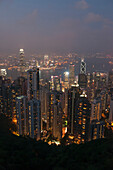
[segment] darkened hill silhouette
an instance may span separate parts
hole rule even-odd
[[[28,138],[18,137],[14,135],[11,134],[8,129],[10,124],[8,120],[8,119],[1,115],[0,120],[0,170],[20,170],[24,169],[30,170],[28,169],[36,170],[34,169],[41,170],[77,170],[86,169],[88,170],[113,169],[113,139],[102,139],[89,142],[85,144],[77,145],[73,144],[68,146],[57,146],[53,145],[49,146],[47,143],[41,142],[42,141],[37,142],[34,140]]]

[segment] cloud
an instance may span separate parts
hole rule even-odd
[[[111,19],[105,18],[102,16],[98,14],[92,13],[88,13],[88,14],[85,18],[85,22],[88,23],[96,23],[100,22],[106,25],[113,25],[113,21],[109,20]]]
[[[88,14],[85,19],[86,22],[98,22],[103,21],[103,19],[101,15],[92,13],[88,13]]]
[[[76,1],[75,8],[84,10],[88,8],[89,8],[89,4],[84,0],[81,0],[77,2]]]

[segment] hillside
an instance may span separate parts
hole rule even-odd
[[[42,141],[37,142],[34,140],[16,136],[11,134],[7,129],[8,122],[6,118],[2,117],[0,121],[0,169],[2,170],[9,169],[7,170],[33,169],[37,169],[37,170],[41,169],[64,170],[85,169],[90,170],[97,169],[95,170],[105,169],[105,168],[109,169],[113,169],[113,139],[101,139],[86,143],[87,144],[75,145],[75,144],[67,146],[58,146],[52,145],[50,146],[46,143],[40,142]]]

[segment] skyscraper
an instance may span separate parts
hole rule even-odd
[[[39,140],[41,136],[41,112],[40,105],[40,101],[36,99],[33,99],[29,101],[28,104],[28,123],[29,121],[28,127],[29,131],[29,135],[31,138],[35,138],[35,139]]]
[[[94,120],[91,122],[90,133],[90,140],[96,140],[94,139],[104,138],[105,126],[105,122],[103,121]]]
[[[108,77],[108,84],[109,88],[112,88],[113,86],[113,71],[110,71]]]
[[[12,111],[11,114],[12,112],[12,120],[15,120],[16,118],[17,113],[16,112],[16,97],[21,96],[21,88],[14,82],[11,86],[11,94],[12,104],[11,102],[12,109],[11,107]]]
[[[3,113],[3,95],[2,91],[3,81],[2,76],[0,76],[0,114]]]
[[[63,138],[62,137],[62,118],[63,110],[62,112],[61,102],[55,101],[54,105],[53,106],[53,136],[58,138],[59,139]]]
[[[86,74],[86,64],[84,60],[84,58],[81,59],[80,72],[82,74]]]
[[[64,72],[64,84],[65,88],[69,88],[69,72]]]
[[[2,69],[1,68],[0,73],[4,80],[6,78],[7,74],[7,73],[6,69]]]
[[[113,123],[113,95],[111,98],[110,104],[110,108],[109,119],[109,123]]]
[[[75,113],[76,103],[79,98],[80,94],[79,87],[78,87],[75,85],[74,85],[69,89],[68,94],[68,127],[67,128],[68,134],[72,134],[73,136],[74,132],[74,125]]]
[[[94,99],[91,105],[91,120],[90,118],[91,122],[93,120],[98,120],[98,122],[101,118],[102,111],[101,106],[101,99],[102,98],[98,97]]]
[[[30,100],[34,98],[37,99],[39,99],[39,69],[38,68],[34,68],[27,71],[27,92],[28,100]]]
[[[44,65],[47,66],[48,64],[49,57],[50,56],[46,55],[44,57]]]
[[[82,74],[84,73],[80,74],[79,73],[78,82],[80,87],[82,88],[86,88],[87,86],[87,78],[86,74]]]
[[[90,119],[90,115],[91,111],[90,104],[85,94],[82,94],[78,100],[76,104],[75,119],[74,124],[74,128],[75,140],[79,145],[79,143],[83,143],[89,140],[89,131]]]
[[[22,49],[21,48],[19,52],[20,54],[20,61],[19,65],[20,69],[20,76],[24,76],[25,70],[25,61],[24,50]]]
[[[52,90],[61,91],[61,77],[59,76],[51,76]]]
[[[71,64],[69,66],[69,84],[70,88],[72,84],[73,86],[75,79],[75,65]]]
[[[19,96],[21,97],[17,97],[16,100],[16,108],[17,122],[17,133],[20,135],[27,135],[28,133],[28,121],[27,106],[27,97],[25,96]]]

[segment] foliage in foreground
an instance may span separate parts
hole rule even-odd
[[[5,128],[7,123],[6,119],[5,118],[4,122],[2,118],[2,123],[0,123],[0,169],[2,170],[9,169],[7,170],[33,169],[41,170],[45,169],[54,170],[73,170],[77,169],[77,170],[81,169],[86,170],[84,169],[92,170],[105,169],[105,168],[109,169],[109,168],[113,169],[113,139],[101,139],[86,143],[86,144],[77,145],[73,144],[68,146],[57,146],[53,145],[49,146],[48,144],[41,141],[37,142],[34,140],[28,138],[18,137],[13,135]]]

